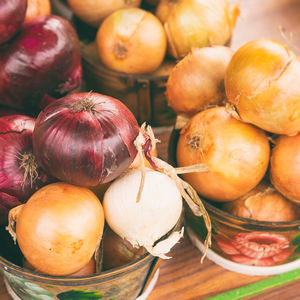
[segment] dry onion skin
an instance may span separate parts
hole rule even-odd
[[[282,195],[275,189],[269,185],[261,183],[248,193],[240,198],[240,199],[225,203],[222,207],[224,210],[234,215],[239,217],[246,218],[259,221],[276,222],[289,222],[294,221],[299,219],[299,209],[294,203],[290,201]]]
[[[230,62],[225,75],[225,88],[227,97],[229,102],[234,105],[241,119],[246,122],[253,124],[267,131],[278,134],[293,135],[297,133],[300,129],[300,61],[292,51],[285,45],[277,41],[269,39],[257,39],[249,42],[237,50],[234,54]]]
[[[229,4],[227,0],[180,0],[171,10],[164,24],[168,39],[169,53],[175,58],[181,58],[187,54],[193,47],[202,47],[216,45],[225,45],[231,38],[232,34],[239,12],[239,4]]]
[[[16,239],[23,254],[26,259],[34,268],[42,273],[53,275],[68,275],[78,271],[86,265],[90,261],[99,245],[102,236],[104,225],[104,214],[102,206],[99,200],[92,191],[86,188],[74,186],[66,183],[58,182],[46,186],[40,189],[32,195],[26,204],[17,207],[11,210],[9,217],[10,223],[9,227],[11,235]],[[13,223],[16,223],[16,227],[15,236],[12,229]]]
[[[135,247],[145,247],[150,254],[163,258],[168,258],[165,254],[169,252],[171,248],[182,237],[183,231],[177,232],[172,232],[169,237],[156,243],[161,238],[173,229],[180,219],[182,211],[182,197],[175,183],[166,174],[146,168],[145,171],[145,180],[140,200],[136,201],[141,181],[141,170],[134,169],[130,169],[111,184],[104,196],[103,205],[107,223],[112,230],[122,238],[125,239]]]
[[[107,67],[113,70],[133,74],[142,74],[151,73],[159,67],[163,61],[166,53],[167,41],[166,35],[163,27],[158,18],[148,11],[138,8],[132,8],[128,9],[122,9],[115,12],[106,18],[98,29],[96,41],[99,57],[102,63]]]
[[[160,0],[157,6],[155,11],[155,15],[159,18],[162,23],[164,23],[167,19],[168,15],[169,16],[171,9],[175,6],[178,1],[179,0]]]
[[[211,200],[223,202],[237,199],[251,190],[259,183],[265,174],[269,163],[270,149],[268,138],[264,132],[256,127],[238,120],[231,116],[225,107],[214,107],[198,113],[188,121],[181,131],[177,146],[177,166],[182,167],[203,163],[209,167],[209,171],[183,174],[183,178],[201,195]]]
[[[124,8],[139,7],[141,3],[141,0],[83,0],[85,1],[79,0],[67,0],[67,1],[73,12],[77,17],[87,24],[93,27],[98,27],[103,20],[105,18],[115,11]]]
[[[232,56],[233,52],[229,47],[223,46],[211,46],[213,47],[193,48],[190,53],[178,62],[171,72],[166,85],[166,97],[169,105],[178,115],[182,114],[191,116],[211,105],[220,105],[224,103],[226,98],[225,94],[224,83],[225,71]]]
[[[27,0],[27,8],[25,18],[25,22],[30,20],[35,17],[40,16],[50,15],[51,13],[51,9],[50,0]]]
[[[286,197],[292,201],[300,204],[300,186],[299,182],[300,172],[300,132],[296,136],[279,136],[275,141],[275,145],[271,152],[270,167],[270,172],[271,180],[276,189]]]

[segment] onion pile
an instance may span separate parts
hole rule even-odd
[[[298,57],[284,44],[272,39],[258,39],[246,43],[228,58],[219,77],[219,81],[225,84],[224,102],[213,102],[213,97],[208,97],[216,107],[209,107],[210,101],[201,106],[201,95],[211,89],[207,81],[217,68],[203,62],[204,67],[197,69],[197,65],[192,58],[194,50],[182,59],[171,72],[167,87],[167,94],[169,103],[179,116],[184,116],[185,126],[175,128],[181,128],[176,150],[177,166],[182,167],[192,166],[202,163],[209,167],[209,171],[184,174],[181,176],[193,186],[200,196],[205,197],[208,201],[225,202],[219,205],[225,210],[239,217],[261,221],[276,222],[291,222],[299,219],[300,190],[298,180],[300,173],[300,113],[300,96],[299,92],[300,64]],[[198,53],[206,51],[206,48],[197,49]],[[205,84],[200,88],[202,80]],[[199,106],[196,110],[195,102]]]
[[[96,42],[100,59],[103,64],[109,68],[118,71],[133,74],[138,74],[151,73],[159,67],[163,61],[165,56],[167,44],[166,34],[162,25],[158,18],[148,11],[138,8],[117,10],[106,18],[100,26],[97,33]]]

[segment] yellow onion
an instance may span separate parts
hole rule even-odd
[[[97,33],[96,42],[100,59],[104,65],[111,69],[132,74],[142,74],[152,72],[160,66],[165,56],[167,41],[164,29],[158,18],[148,11],[138,8],[131,8],[116,11],[105,19],[99,28]]]
[[[37,270],[42,273],[53,275],[68,275],[76,272],[88,264],[98,247],[101,239],[104,226],[104,214],[102,206],[95,194],[88,189],[83,187],[79,187],[61,182],[51,184],[47,185],[35,192],[25,204],[12,209],[9,214],[9,228],[12,235],[17,241],[24,256],[29,263]],[[12,225],[16,222],[16,229],[14,234]]]
[[[223,103],[225,99],[224,81],[225,71],[232,55],[232,50],[225,46],[212,46],[214,47],[193,48],[191,52],[181,60],[177,64],[171,72],[166,85],[166,96],[170,107],[178,114],[192,115],[206,108],[210,105],[219,105]]]
[[[235,4],[229,5],[227,0],[180,0],[171,10],[164,24],[167,33],[170,53],[173,57],[178,58],[185,56],[194,46],[198,47],[202,47],[214,45],[225,45],[231,38],[237,17],[239,14],[239,5]]]
[[[175,6],[178,1],[179,0],[160,0],[160,1],[157,6],[155,12],[155,14],[161,21],[163,23],[165,22],[172,8]]]
[[[224,107],[215,107],[200,112],[191,118],[181,130],[177,146],[177,163],[179,167],[183,167],[203,163],[209,167],[209,171],[183,174],[183,178],[201,195],[209,199],[217,201],[230,201],[240,197],[255,187],[261,180],[265,174],[268,166],[269,160],[270,148],[268,139],[265,133],[261,130],[254,126],[235,119]]]
[[[51,13],[51,9],[50,0],[27,0],[27,8],[25,18],[25,22],[30,20],[35,17],[39,16],[50,15]]]
[[[85,1],[79,0],[67,0],[69,5],[76,16],[83,21],[91,26],[95,27],[99,26],[103,19],[118,9],[134,7],[139,7],[141,3],[141,0],[83,0]]]
[[[299,208],[292,202],[287,199],[282,195],[275,189],[269,185],[261,183],[248,193],[237,200],[225,203],[222,207],[224,210],[230,213],[239,217],[253,219],[253,220],[273,222],[289,222],[297,220],[299,217]]]
[[[299,182],[300,174],[300,132],[296,136],[279,136],[275,141],[275,147],[272,149],[270,163],[270,172],[271,180],[276,189],[286,197],[292,201],[300,203],[300,186]]]
[[[267,131],[278,134],[293,135],[297,133],[300,129],[300,61],[292,51],[284,44],[274,40],[268,39],[257,39],[249,42],[236,51],[231,60],[225,75],[225,88],[227,97],[230,103],[234,105],[239,115],[243,121],[251,123]]]

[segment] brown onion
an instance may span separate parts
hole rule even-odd
[[[166,21],[168,16],[169,16],[170,12],[174,6],[175,6],[178,1],[179,0],[160,0],[156,8],[155,13],[155,14],[161,21],[163,23]]]
[[[139,8],[133,8],[129,9],[124,9],[116,11],[105,19],[99,28],[96,39],[99,57],[103,64],[109,68],[117,71],[135,74],[140,74],[151,73],[161,65],[165,56],[167,41],[164,29],[158,18],[151,13]]]
[[[64,97],[48,105],[39,115],[36,122],[33,134],[33,142],[34,152],[40,165],[53,176],[61,180],[72,184],[90,187],[113,180],[126,170],[135,158],[137,152],[134,142],[139,133],[140,129],[135,118],[129,109],[120,101],[114,98],[96,93],[75,93]]]
[[[232,56],[232,51],[230,48],[223,46],[212,46],[214,47],[193,48],[191,52],[181,60],[179,62],[171,72],[166,85],[166,96],[170,107],[178,114],[193,115],[211,105],[219,105],[225,102],[224,78],[226,68]]]
[[[269,160],[270,148],[267,136],[263,131],[251,125],[240,121],[234,118],[226,111],[225,107],[215,107],[200,112],[190,119],[183,129],[181,130],[177,146],[177,163],[179,167],[188,166],[203,163],[209,167],[209,171],[185,174],[182,175],[185,180],[192,185],[195,190],[201,195],[209,199],[217,201],[230,201],[240,197],[255,187],[261,180],[265,174],[268,166]]]
[[[35,192],[24,205],[17,207],[10,211],[9,218],[10,222],[8,227],[12,236],[16,239],[21,250],[26,260],[37,270],[43,273],[53,275],[68,275],[78,271],[89,263],[99,245],[101,240],[104,226],[104,214],[102,206],[98,198],[89,189],[60,182],[47,185]],[[12,226],[16,222],[16,228],[14,233]]]
[[[269,39],[258,39],[247,43],[236,51],[231,60],[225,75],[225,87],[227,98],[236,108],[239,115],[243,121],[251,123],[267,131],[278,134],[294,135],[300,130],[300,92],[299,88],[300,82],[300,61],[292,51],[285,45],[277,41]]]
[[[275,145],[271,153],[270,168],[270,172],[271,180],[276,189],[286,197],[292,201],[300,204],[300,186],[299,182],[300,174],[300,132],[296,136],[279,136],[275,141]]]
[[[277,191],[277,190],[266,184],[261,183],[248,193],[240,198],[240,199],[225,203],[222,207],[224,210],[236,216],[244,218],[248,218],[253,220],[273,222],[290,222],[299,219],[299,208],[292,202],[287,199]]]
[[[115,11],[120,9],[134,7],[139,7],[142,0],[83,0],[85,1],[79,0],[67,0],[67,1],[73,12],[77,17],[89,25],[94,27],[98,27],[104,18],[108,16]]]
[[[167,33],[169,49],[171,55],[176,58],[180,58],[184,56],[194,47],[202,47],[214,45],[224,45],[230,40],[237,16],[239,15],[239,5],[229,5],[228,0],[181,0],[172,8],[164,24]]]

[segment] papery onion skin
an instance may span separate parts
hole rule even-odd
[[[141,170],[134,169],[130,169],[112,183],[104,195],[103,204],[106,220],[111,229],[122,238],[127,240],[134,246],[144,246],[146,249],[151,247],[159,239],[170,231],[176,224],[180,218],[182,210],[182,200],[181,195],[174,182],[165,174],[146,168],[145,181],[140,201],[136,202],[141,178]]]
[[[81,82],[81,58],[79,41],[76,33],[70,22],[58,16],[51,15],[37,17],[25,23],[21,31],[18,35],[4,50],[0,56],[0,68],[2,71],[0,74],[0,101],[3,105],[32,111],[32,109],[40,108],[39,106],[45,97],[50,96],[56,98],[60,98],[68,92],[78,87]]]
[[[50,15],[51,13],[51,7],[50,0],[27,0],[27,8],[25,18],[25,22],[26,22],[34,18],[39,16],[43,16]]]
[[[229,5],[228,0],[212,0],[208,1],[204,0],[181,0],[172,8],[164,24],[168,39],[168,52],[175,58],[181,58],[188,54],[192,47],[202,47],[216,45],[224,45],[229,42],[237,18],[239,14],[239,4]]]
[[[158,18],[148,11],[138,8],[132,8],[119,10],[107,17],[100,26],[97,33],[96,42],[99,56],[102,63],[107,67],[116,71],[132,74],[146,74],[155,71],[162,63],[166,54],[167,42],[166,34],[162,25]]]
[[[175,6],[178,1],[179,0],[160,0],[157,6],[155,11],[155,15],[159,18],[162,23],[164,23],[167,19],[167,18],[170,13],[170,12],[174,6]]]
[[[251,125],[238,120],[231,116],[229,112],[223,107],[215,107],[200,112],[190,119],[180,133],[176,154],[178,167],[181,167],[203,163],[209,167],[210,171],[184,174],[182,176],[200,195],[209,199],[222,202],[230,201],[238,198],[251,190],[259,183],[266,173],[269,161],[270,151],[269,141],[265,133],[261,130]]]
[[[273,184],[277,190],[290,200],[297,203],[300,203],[300,187],[299,183],[300,169],[300,132],[296,136],[279,136],[275,141],[275,145],[272,150],[271,154],[270,165],[270,177]]]
[[[293,135],[297,133],[300,129],[300,92],[298,88],[300,81],[300,61],[292,51],[285,45],[275,40],[267,39],[257,39],[247,43],[236,51],[230,62],[225,75],[225,88],[228,101],[234,105],[239,115],[243,121],[251,123],[267,131],[278,134]]]
[[[289,222],[298,220],[300,215],[299,207],[297,207],[294,203],[290,201],[282,195],[275,189],[271,186],[263,183],[261,183],[248,193],[239,199],[229,202],[225,203],[221,208],[234,215],[239,217],[246,218],[254,220],[272,222]]]
[[[0,224],[6,224],[8,220],[7,217],[10,209],[27,201],[30,196],[38,189],[42,186],[46,184],[51,180],[47,174],[38,165],[33,155],[32,138],[32,134],[35,122],[35,119],[29,117],[24,115],[11,115],[0,117]],[[33,172],[29,173],[31,169]]]
[[[97,247],[102,236],[104,224],[104,217],[102,205],[97,197],[89,189],[75,186],[60,182],[48,185],[35,192],[21,210],[16,219],[16,231],[17,241],[24,256],[33,267],[43,273],[53,275],[69,275],[83,268],[91,259]]]
[[[225,94],[224,83],[225,71],[233,53],[229,47],[221,46],[211,46],[213,47],[193,48],[190,53],[178,62],[171,72],[166,85],[166,96],[170,107],[178,114],[193,115],[211,105],[220,105],[225,103],[226,96]]]
[[[87,0],[83,1],[79,0],[67,0],[67,1],[73,12],[79,19],[93,27],[99,27],[104,18],[105,18],[115,11],[121,9],[132,7],[139,7],[141,3],[141,0]]]
[[[137,152],[134,142],[139,133],[139,127],[135,118],[128,108],[121,102],[114,98],[95,93],[75,93],[66,96],[47,106],[39,115],[36,121],[33,137],[33,141],[34,151],[37,157],[39,164],[53,176],[61,180],[72,184],[84,186],[95,186],[100,183],[108,182],[114,179],[127,169],[134,159]]]
[[[0,44],[8,41],[20,30],[25,18],[25,16],[27,5],[27,0],[1,0],[0,5]]]

